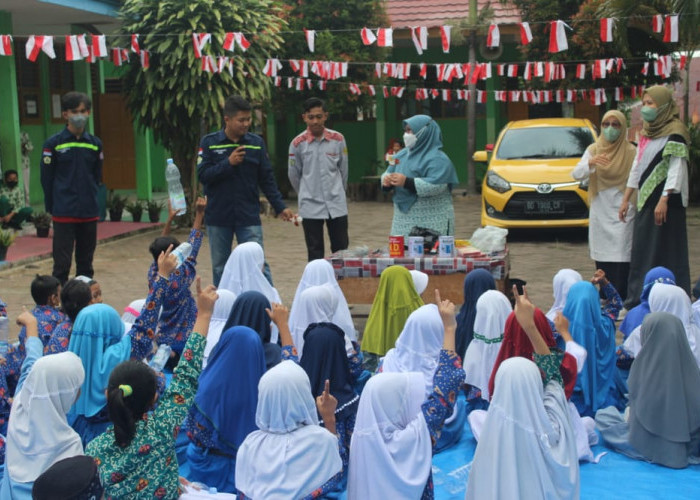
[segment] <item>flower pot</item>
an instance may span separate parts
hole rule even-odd
[[[160,222],[160,210],[156,211],[149,211],[148,216],[149,214],[149,221],[152,223],[156,223]]]
[[[141,222],[142,217],[142,213],[133,214],[132,212],[132,221],[135,222]]]
[[[109,211],[110,217],[110,221],[116,222],[120,222],[122,218],[122,210],[110,209]]]
[[[5,261],[6,259],[8,248],[9,247],[4,246],[0,246],[0,261]]]
[[[37,237],[42,238],[47,238],[49,235],[50,227],[36,227],[36,231]]]

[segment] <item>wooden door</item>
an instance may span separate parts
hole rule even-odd
[[[132,120],[123,96],[118,93],[108,93],[99,95],[99,113],[97,117],[99,128],[96,132],[103,142],[104,159],[103,168],[103,181],[108,189],[136,189],[136,184],[134,134]]]

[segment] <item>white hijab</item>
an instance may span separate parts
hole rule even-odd
[[[494,393],[474,456],[468,480],[466,499],[578,499],[580,494],[579,468],[576,441],[571,424],[564,390],[559,383],[550,382],[544,391],[540,369],[531,361],[521,357],[512,357],[501,364],[496,375]]]
[[[209,325],[209,328],[206,340],[206,344],[203,356],[203,368],[206,367],[209,355],[219,340],[223,329],[227,321],[236,298],[235,294],[229,290],[223,289],[219,289],[216,291],[218,298],[215,303]]]
[[[125,308],[123,313],[121,319],[124,324],[125,328],[125,334],[129,332],[133,326],[133,325],[136,320],[140,315],[141,311],[145,304],[146,298],[142,299],[138,299],[133,301]]]
[[[481,295],[476,304],[476,314],[474,324],[474,337],[467,349],[464,359],[464,370],[466,374],[465,383],[478,387],[481,391],[483,399],[489,401],[489,382],[492,371],[501,346],[506,321],[512,310],[510,302],[504,294],[496,290],[488,290]]]
[[[432,445],[429,431],[421,407],[425,399],[422,374],[415,372],[403,373],[379,373],[368,381],[361,395],[355,426],[351,441],[349,463],[348,500],[399,499],[419,499],[424,491],[432,466]]]
[[[565,305],[569,290],[573,284],[579,281],[582,281],[582,276],[576,270],[565,268],[557,272],[553,279],[553,290],[554,302],[550,310],[546,313],[546,317],[553,322],[557,312],[562,311]]]
[[[434,391],[434,377],[439,361],[440,351],[443,345],[444,333],[444,326],[436,304],[427,304],[417,309],[409,316],[401,333],[396,342],[395,347],[388,351],[382,362],[382,372],[393,373],[419,372],[423,375],[425,391],[424,400]]]
[[[263,294],[272,303],[282,303],[278,292],[268,281],[265,277],[262,270],[265,260],[263,248],[256,242],[246,242],[236,246],[230,255],[225,266],[218,288],[230,290],[237,296],[246,291],[257,291]]]
[[[296,318],[295,305],[299,300],[303,291],[312,286],[327,285],[331,287],[337,299],[337,306],[331,321],[343,330],[347,338],[353,341],[357,341],[357,335],[347,301],[341,289],[338,284],[333,268],[330,262],[324,259],[318,259],[309,262],[306,266],[296,290],[289,319],[290,325],[298,320]]]
[[[429,281],[429,276],[425,273],[415,270],[410,270],[411,276],[418,295],[422,295],[426,289],[428,285]]]
[[[251,499],[285,500],[305,497],[325,483],[343,469],[336,436],[319,426],[316,408],[308,376],[304,370],[293,361],[287,360],[268,370],[260,380],[258,387],[259,394],[256,415],[256,424],[260,430],[253,432],[247,436],[238,451],[236,463],[235,481],[237,489]]]
[[[34,364],[21,389],[15,397],[10,414],[6,443],[7,455],[6,465],[10,478],[14,481],[23,483],[32,482],[58,460],[84,454],[80,437],[67,422],[66,415],[75,401],[85,378],[85,372],[80,358],[72,352],[64,352],[39,358]]]
[[[337,309],[337,296],[334,292],[332,287],[328,285],[318,285],[309,287],[302,291],[297,300],[293,303],[289,321],[289,328],[300,359],[303,352],[304,340],[303,335],[310,324],[321,322],[332,322],[335,313]],[[345,337],[346,351],[349,354],[353,353],[352,344],[346,333]]]
[[[649,296],[649,306],[650,312],[667,312],[677,317],[683,322],[689,345],[698,365],[700,366],[700,326],[696,324],[694,316],[693,306],[686,292],[678,286],[664,283],[655,283],[651,289]],[[641,325],[634,329],[623,345],[624,350],[636,358],[642,348],[641,339]]]

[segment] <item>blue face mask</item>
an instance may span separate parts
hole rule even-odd
[[[649,106],[642,106],[641,111],[641,115],[644,121],[649,122],[653,122],[657,118],[658,114],[658,108],[654,108]]]
[[[620,129],[611,126],[603,129],[603,134],[606,140],[610,142],[614,142],[620,137],[621,131]]]
[[[86,125],[88,118],[88,114],[77,113],[79,114],[75,114],[69,115],[68,120],[71,125],[77,129],[82,130]]]

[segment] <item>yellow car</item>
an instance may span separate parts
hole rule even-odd
[[[580,182],[573,179],[571,173],[589,145],[596,140],[596,130],[588,119],[552,118],[515,121],[508,123],[501,132],[489,160],[488,151],[477,151],[473,157],[476,162],[490,162],[482,183],[482,201],[481,224],[507,228],[588,227],[588,210],[587,181]]]

